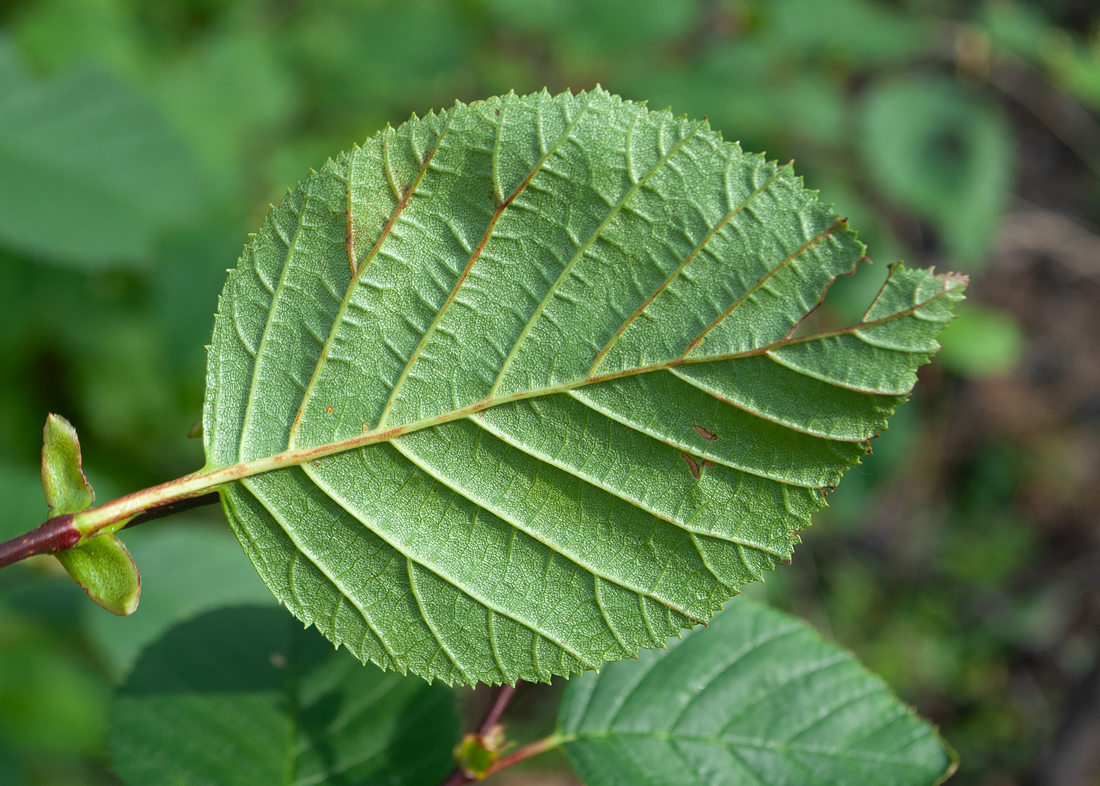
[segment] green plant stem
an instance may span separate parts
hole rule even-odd
[[[93,535],[83,535],[73,522],[74,514],[65,514],[53,517],[26,534],[0,544],[0,568],[34,555],[54,553],[70,548]],[[197,507],[218,503],[221,497],[214,491],[199,496],[187,498],[152,507],[124,522],[118,529],[134,527],[148,521],[176,514]]]

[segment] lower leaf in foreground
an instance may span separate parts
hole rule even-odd
[[[437,786],[451,767],[451,751],[458,737],[458,720],[450,690],[365,667],[295,621],[280,609],[247,607],[211,612],[176,627],[144,652],[125,684],[116,693],[109,741],[116,771],[128,786],[168,783],[185,786]]]
[[[579,776],[589,786],[827,786],[854,784],[892,786],[930,786],[945,779],[954,769],[954,759],[932,727],[897,700],[881,679],[866,671],[850,653],[822,639],[800,620],[740,598],[713,621],[708,631],[692,631],[663,651],[644,652],[639,661],[610,664],[598,674],[571,679],[560,708],[560,743]]]

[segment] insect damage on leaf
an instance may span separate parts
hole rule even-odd
[[[409,120],[332,159],[293,190],[250,239],[221,296],[209,358],[203,436],[209,468],[241,466],[240,479],[220,488],[228,517],[259,573],[293,613],[366,661],[450,682],[545,680],[634,655],[713,615],[743,585],[790,558],[800,529],[910,391],[962,291],[962,280],[898,266],[861,323],[822,335],[793,335],[835,277],[851,273],[865,253],[855,236],[792,172],[724,140],[707,126],[598,91],[502,96]]]
[[[697,433],[705,439],[709,441],[716,441],[718,437],[703,427],[699,425],[694,425],[693,428]]]

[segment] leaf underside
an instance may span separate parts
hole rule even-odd
[[[791,338],[835,277],[853,271],[865,248],[788,168],[743,152],[707,127],[597,90],[576,95],[508,95],[413,119],[328,162],[274,208],[247,245],[221,296],[209,361],[203,436],[210,468],[279,457],[287,466],[221,487],[226,512],[260,575],[294,614],[367,661],[451,683],[543,681],[634,655],[709,617],[739,588],[790,557],[800,529],[910,390],[962,290],[960,279],[897,267],[861,324],[826,336]]]
[[[940,781],[954,764],[932,727],[897,700],[879,678],[866,671],[851,654],[821,639],[801,621],[746,600],[739,600],[713,623],[705,635],[690,634],[667,651],[643,653],[641,662],[617,664],[569,683],[559,711],[565,751],[578,775],[588,786],[634,786],[641,783],[674,786],[756,786],[858,784],[925,786]]]

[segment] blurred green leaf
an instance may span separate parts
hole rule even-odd
[[[741,598],[714,619],[708,630],[688,632],[681,641],[671,640],[668,650],[642,652],[639,662],[615,663],[570,681],[559,711],[564,751],[587,786],[635,786],[642,783],[659,783],[663,786],[781,786],[806,782],[927,786],[938,782],[952,769],[952,759],[933,729],[895,698],[879,678],[866,671],[851,654],[821,639],[801,621]]]
[[[363,131],[407,118],[411,111],[448,105],[460,94],[469,91],[477,39],[459,3],[434,0],[341,0],[329,3],[305,3],[280,38],[280,46],[308,88],[309,100],[317,113],[346,133],[344,144],[362,140]]]
[[[20,632],[8,624],[0,639],[0,731],[9,747],[18,750],[57,753],[90,753],[99,751],[106,729],[108,695],[106,685],[88,666],[72,653],[54,643],[48,636],[31,628]]]
[[[182,224],[195,213],[199,189],[190,155],[145,97],[116,78],[96,70],[74,69],[48,81],[30,78],[15,65],[9,51],[1,56],[0,91],[0,244],[62,264],[98,267],[142,261],[150,255],[157,237],[168,228]],[[0,38],[0,49],[10,46]]]
[[[1057,83],[1070,94],[1094,109],[1100,109],[1100,38],[1093,41],[1091,45],[1076,41],[1066,35],[1052,36],[1046,52],[1047,63]]]
[[[880,82],[870,90],[863,104],[861,149],[870,178],[889,197],[931,223],[941,237],[953,265],[974,270],[990,251],[1008,197],[1012,174],[1012,145],[1005,119],[999,109],[957,82],[945,78],[909,77]]]
[[[297,107],[299,98],[293,76],[283,63],[279,52],[262,34],[249,30],[228,29],[217,31],[196,43],[188,56],[166,66],[159,78],[158,93],[162,105],[176,127],[202,159],[206,176],[222,199],[234,198],[239,191],[246,176],[242,167],[261,141],[278,135]]]
[[[269,786],[280,783],[302,786],[437,786],[452,766],[451,752],[458,736],[458,720],[450,690],[360,664],[348,652],[336,651],[317,632],[306,630],[283,610],[244,608],[216,611],[176,627],[144,652],[132,674],[116,695],[109,740],[116,771],[129,786],[169,783],[179,786]]]
[[[1023,327],[1013,315],[1003,310],[970,301],[961,304],[957,311],[957,318],[944,329],[939,339],[943,347],[937,359],[945,368],[965,376],[977,378],[1009,373],[1021,362],[1026,343],[1026,336]]]
[[[0,541],[10,539],[27,531],[47,518],[49,511],[43,497],[40,470],[36,465],[31,463],[23,464],[0,458],[0,497],[4,502],[3,510],[0,514]]]
[[[765,21],[761,24],[765,34],[774,41],[775,57],[821,58],[854,66],[883,66],[911,59],[931,47],[934,42],[934,31],[929,19],[920,15],[900,13],[884,3],[867,0],[768,0],[759,7]]]
[[[568,54],[610,53],[650,46],[659,41],[671,39],[686,33],[701,20],[706,5],[699,0],[487,0],[486,4],[493,20],[507,27],[543,38],[550,32]]]
[[[81,62],[91,62],[136,81],[145,76],[148,60],[145,46],[147,39],[133,17],[132,6],[124,0],[42,0],[27,4],[16,17],[14,24],[14,36],[33,64],[50,72],[71,67]]]
[[[1041,10],[1033,3],[1008,1],[983,3],[982,14],[983,24],[993,43],[1029,60],[1039,60],[1051,30],[1051,26]]]
[[[992,587],[1000,585],[1033,556],[1037,538],[1034,528],[1028,523],[994,511],[975,510],[968,519],[956,524],[945,533],[940,550],[940,559],[947,572],[958,581],[973,585]]]
[[[229,531],[204,524],[176,519],[168,526],[155,524],[123,533],[127,546],[146,575],[139,612],[126,619],[111,616],[88,604],[81,606],[82,623],[92,642],[104,657],[111,672],[117,676],[129,670],[140,650],[177,622],[218,607],[247,604],[275,604],[275,599],[263,583]]]

